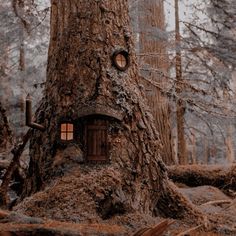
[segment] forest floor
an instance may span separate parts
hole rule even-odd
[[[171,236],[180,236],[189,235],[198,236],[236,235],[236,206],[235,189],[223,188],[214,187],[209,185],[193,186],[186,185],[190,179],[184,181],[186,183],[176,183],[177,189],[199,209],[202,211],[209,220],[209,225],[198,225],[189,222],[188,216],[183,220],[165,219],[161,217],[153,217],[135,212],[124,214],[117,214],[107,219],[101,219],[97,206],[95,206],[90,194],[93,189],[93,181],[95,177],[90,174],[86,177],[86,181],[80,181],[77,170],[69,174],[58,179],[52,183],[43,191],[37,193],[25,199],[20,203],[14,207],[12,211],[0,211],[0,236],[4,236],[17,235],[21,236],[36,235],[92,235],[131,235],[158,236],[162,235]],[[190,173],[197,172],[193,181],[197,185],[197,178],[202,174],[201,169],[205,171],[206,166],[185,167],[185,174],[189,168],[195,170]],[[220,173],[223,177],[222,170],[228,169],[224,166],[208,166],[208,173]],[[114,173],[112,169],[108,169],[103,175]],[[235,179],[230,178],[232,187],[236,184]],[[97,197],[101,197],[102,192],[96,192]],[[114,175],[114,182],[108,184],[115,185],[115,176]],[[85,204],[77,204],[80,202],[85,202]],[[180,174],[176,169],[175,173]],[[100,180],[105,182],[105,179]]]

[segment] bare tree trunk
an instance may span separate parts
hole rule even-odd
[[[227,128],[226,146],[226,158],[229,163],[232,163],[235,159],[234,147],[233,143],[232,134],[232,128],[233,130],[232,124],[229,124]]]
[[[177,100],[176,109],[177,125],[178,145],[178,152],[177,157],[178,155],[179,164],[188,164],[186,147],[185,132],[185,127],[184,123],[185,123],[184,117],[185,111],[185,106],[184,102],[180,97],[183,90],[182,66],[181,51],[180,47],[182,46],[180,44],[181,40],[180,36],[179,17],[179,9],[178,0],[175,0],[175,22],[176,26],[175,30],[176,48],[176,86]]]
[[[127,0],[102,1],[90,0],[52,0],[51,17],[51,35],[48,62],[45,96],[37,112],[37,123],[45,125],[46,131],[34,131],[30,146],[30,161],[28,177],[25,183],[23,197],[43,189],[51,179],[56,177],[60,169],[60,175],[69,171],[55,162],[73,147],[74,152],[70,152],[70,160],[75,155],[79,155],[80,161],[74,164],[73,167],[95,170],[102,173],[108,168],[114,167],[119,173],[115,189],[110,189],[109,200],[116,196],[126,210],[131,209],[152,214],[158,209],[165,215],[166,205],[172,205],[166,215],[173,214],[174,217],[183,217],[187,213],[198,217],[202,215],[179,194],[168,180],[165,166],[160,157],[160,140],[151,115],[146,111],[146,105],[143,101],[143,95],[140,90],[138,72],[131,33],[129,27],[128,7]],[[91,133],[91,129],[108,130],[107,143],[101,144],[104,149],[109,147],[109,151],[103,160],[108,164],[104,166],[97,158],[95,164],[89,155],[96,153],[96,137]],[[126,70],[121,70],[116,67],[112,59],[116,51],[121,49],[125,51],[124,55],[129,57],[129,65]],[[60,128],[63,122],[73,124],[74,130],[71,141],[62,141]],[[95,165],[89,165],[87,161],[92,161]],[[98,187],[102,184],[95,179]],[[99,136],[98,143],[103,136]],[[116,192],[122,193],[117,196]],[[93,153],[89,153],[92,149]],[[105,177],[109,180],[109,176]]]
[[[197,160],[196,147],[196,138],[194,130],[191,130],[191,141],[190,139],[191,145],[191,158],[192,162],[190,163],[194,164],[197,164]]]
[[[7,117],[6,111],[3,107],[2,103],[0,101],[0,153],[7,150],[9,145],[12,143],[12,134]]]
[[[139,14],[140,36],[140,50],[139,52],[141,56],[140,61],[140,66],[144,69],[143,73],[144,80],[141,82],[144,84],[146,97],[154,119],[154,122],[159,133],[161,145],[160,154],[163,161],[168,165],[175,163],[172,134],[170,120],[170,105],[167,97],[164,97],[159,88],[156,87],[151,83],[146,80],[147,79],[159,84],[159,86],[163,88],[167,87],[167,81],[166,77],[168,73],[168,58],[166,50],[166,41],[164,38],[165,26],[164,3],[163,1],[158,1],[146,0],[144,1],[139,1],[140,15]],[[155,30],[161,32],[159,38],[151,34],[151,32],[155,32]],[[147,70],[149,70],[149,76],[147,76]]]
[[[232,163],[233,162],[235,158],[234,148],[233,137],[232,139],[233,133],[233,126],[230,120],[229,119],[226,129],[226,138],[225,142],[226,148],[226,159],[228,163]],[[229,92],[226,88],[223,88],[223,96],[226,102],[228,101],[228,102],[230,101],[230,97]],[[226,104],[227,109],[228,108],[228,104]]]
[[[207,138],[205,136],[204,145],[204,164],[208,164],[209,160],[209,143]]]

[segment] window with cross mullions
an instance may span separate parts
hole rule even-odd
[[[119,67],[124,68],[127,66],[127,60],[124,55],[120,54],[119,53],[116,57],[116,61],[119,66]]]
[[[62,123],[61,126],[61,140],[68,141],[73,140],[74,138],[74,125],[71,123]]]
[[[130,63],[129,56],[128,52],[124,50],[119,50],[115,52],[112,57],[113,61],[113,65],[118,69],[122,71],[124,71],[128,68]]]

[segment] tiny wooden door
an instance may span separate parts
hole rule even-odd
[[[93,118],[95,119],[91,119],[86,122],[85,134],[87,155],[87,160],[90,161],[104,161],[108,159],[108,133],[108,128],[107,121],[100,118]]]

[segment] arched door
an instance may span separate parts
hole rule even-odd
[[[86,152],[87,160],[90,161],[104,161],[108,160],[108,121],[101,117],[91,117],[85,121],[85,138]]]

